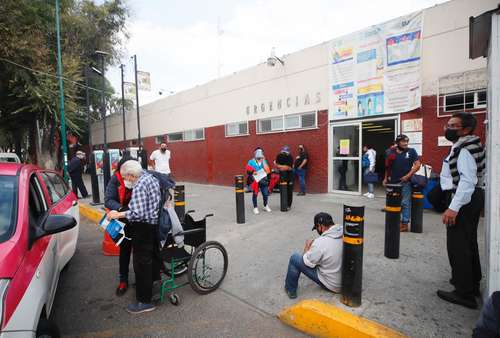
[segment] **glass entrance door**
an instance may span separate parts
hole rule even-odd
[[[331,136],[332,144],[330,157],[332,162],[331,168],[332,172],[331,191],[336,192],[359,195],[361,191],[361,121],[332,125],[331,129],[332,137]]]

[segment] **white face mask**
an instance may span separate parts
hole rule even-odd
[[[127,189],[133,189],[134,185],[135,187],[135,181],[134,183],[130,181],[126,180],[124,180],[124,184]]]

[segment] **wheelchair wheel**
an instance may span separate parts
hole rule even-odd
[[[213,241],[208,241],[198,247],[193,254],[189,262],[188,269],[188,279],[191,286],[194,291],[200,294],[207,294],[217,289],[222,282],[227,272],[228,262],[227,253],[224,247],[219,242]]]
[[[187,272],[188,268],[187,264],[184,262],[178,262],[174,263],[174,276],[179,276]],[[171,265],[169,262],[165,262],[164,265],[164,269],[166,274],[170,276],[171,274]]]
[[[174,293],[169,296],[169,300],[172,305],[177,306],[180,304],[180,297],[176,294]]]

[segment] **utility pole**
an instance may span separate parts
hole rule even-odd
[[[89,80],[89,67],[86,65],[85,70],[86,100],[87,117],[88,127],[88,137],[89,153],[90,151],[89,157],[89,161],[91,180],[92,196],[93,204],[100,204],[100,196],[98,184],[98,179],[96,173],[95,160],[93,152],[92,135],[91,127],[92,122],[90,110],[90,104],[89,83],[88,78]]]
[[[63,157],[63,167],[64,177],[66,181],[71,181],[68,174],[67,141],[66,136],[65,113],[64,88],[64,84],[62,78],[62,60],[60,30],[60,9],[59,0],[55,0],[56,12],[56,24],[57,46],[57,73],[59,85],[60,93],[60,104],[61,126],[61,134]]]
[[[106,114],[105,89],[105,73],[104,58],[107,54],[106,52],[96,51],[96,54],[100,56],[101,60],[101,115],[103,119],[104,139],[104,147],[103,170],[104,186],[105,190],[110,179],[111,174],[110,173],[110,167],[108,150],[107,137]]]
[[[120,65],[121,73],[121,83],[122,107],[122,113],[123,133],[123,140],[125,143],[126,139],[126,128],[125,119],[125,106],[124,87],[124,69],[125,65],[123,64]]]
[[[133,55],[134,63],[135,81],[136,101],[137,122],[138,134],[138,145],[140,149],[142,146],[141,134],[140,121],[139,99],[138,85],[137,64],[137,55]]]

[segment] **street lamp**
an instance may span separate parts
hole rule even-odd
[[[89,80],[89,68],[87,65],[85,68],[86,100],[87,115],[88,129],[88,141],[90,154],[89,159],[90,174],[91,178],[92,198],[92,204],[96,205],[100,203],[100,195],[99,191],[97,175],[96,176],[95,160],[93,152],[92,137],[91,124],[92,122],[90,110],[90,104],[89,83],[88,78]],[[92,70],[96,70],[93,66]]]
[[[103,120],[104,138],[104,152],[103,167],[104,185],[104,189],[106,189],[108,183],[111,175],[110,171],[110,167],[108,151],[107,137],[106,116],[105,87],[105,71],[104,60],[105,56],[109,56],[109,53],[102,51],[97,50],[93,53],[98,56],[99,56],[101,65],[100,73],[101,77],[101,115]]]

